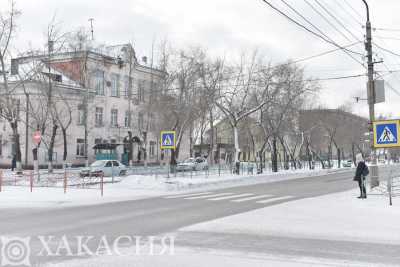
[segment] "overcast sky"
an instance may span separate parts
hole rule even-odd
[[[291,59],[299,59],[330,50],[336,47],[308,33],[286,19],[260,0],[128,0],[16,0],[18,9],[23,13],[18,21],[18,32],[13,47],[20,52],[31,46],[39,48],[44,46],[46,26],[55,14],[63,29],[68,32],[84,26],[89,31],[89,18],[94,18],[94,33],[96,41],[111,45],[129,42],[133,42],[139,57],[150,54],[152,42],[167,38],[169,42],[179,47],[190,45],[202,45],[213,55],[224,55],[228,57],[236,55],[240,52],[257,48],[274,64]],[[364,31],[361,24],[365,24],[365,8],[361,0],[284,0],[330,38],[342,46],[364,40]],[[400,55],[400,0],[369,0],[372,26],[378,28],[373,33],[374,42]],[[366,77],[321,82],[320,102],[330,108],[334,108],[345,103],[351,104],[354,113],[367,115],[367,102],[355,103],[353,96],[365,97]],[[307,75],[321,78],[354,75],[366,73],[365,68],[341,51],[300,63],[305,67]],[[400,117],[400,96],[386,86],[386,103],[376,105],[376,114],[390,114],[394,117]],[[376,70],[400,70],[400,58],[373,46],[376,60],[383,58],[385,64],[376,64]],[[271,3],[312,30],[317,31],[280,0],[270,0]],[[391,86],[400,93],[400,72],[390,74],[382,72]],[[348,48],[365,55],[363,44],[361,43]],[[0,7],[3,11],[8,5],[9,0],[0,0]],[[361,55],[353,54],[355,59],[365,63],[365,59]],[[398,29],[389,31],[384,29]]]

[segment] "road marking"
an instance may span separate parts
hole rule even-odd
[[[182,198],[184,197],[197,196],[201,195],[210,194],[214,192],[203,192],[201,193],[196,193],[188,194],[178,195],[163,197],[166,199]]]
[[[285,197],[281,197],[271,198],[266,200],[258,201],[255,203],[264,204],[272,202],[281,200],[295,198],[292,196],[283,196]]]
[[[213,197],[217,197],[227,195],[233,195],[233,193],[218,193],[220,194],[216,194],[210,195],[200,196],[185,198],[183,198],[189,200],[196,199],[201,199]]]
[[[230,196],[226,196],[215,198],[208,199],[206,200],[213,201],[225,200],[227,199],[238,198],[248,196],[255,195],[251,193],[244,193],[246,194],[242,194]]]
[[[264,198],[271,197],[275,196],[274,195],[266,194],[264,195],[259,195],[251,197],[244,198],[233,200],[230,201],[234,202],[243,202],[253,200]]]

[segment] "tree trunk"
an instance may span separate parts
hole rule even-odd
[[[309,167],[310,171],[311,169],[315,169],[314,168],[312,164],[312,154],[310,149],[310,145],[308,141],[306,143],[306,155],[308,162]]]
[[[134,153],[133,152],[133,141],[132,137],[133,139],[132,132],[130,131],[128,131],[129,143],[129,166],[132,166]]]
[[[277,158],[278,160],[277,151],[277,140],[275,135],[274,134],[272,141],[272,172],[278,172],[278,165]]]
[[[352,159],[355,166],[357,166],[356,158],[355,149],[355,145],[353,141],[352,146]]]
[[[55,139],[57,132],[58,127],[57,124],[53,124],[52,133],[50,142],[48,152],[48,173],[53,173],[53,153],[54,149]]]
[[[67,146],[67,129],[63,128],[62,127],[63,141],[63,168],[65,169],[67,167],[66,164],[68,151]]]
[[[238,174],[240,173],[240,163],[239,159],[240,151],[239,142],[238,129],[237,125],[234,125],[233,127],[234,133],[234,137],[235,155],[234,161],[235,163],[235,173]]]
[[[16,172],[18,173],[22,173],[22,167],[20,141],[20,136],[18,132],[18,125],[16,121],[15,121],[11,123],[12,133],[13,131],[13,136],[15,147],[16,166]]]
[[[210,112],[210,137],[211,135],[210,144],[210,150],[208,154],[209,162],[212,165],[214,165],[214,131],[213,114],[211,110]],[[216,139],[215,141],[217,143],[218,143]],[[218,161],[219,163],[219,158]]]
[[[193,139],[193,123],[194,122],[190,123],[189,132],[189,153],[190,157],[191,157],[195,156],[193,154],[194,147],[193,149],[194,144]],[[202,137],[202,133],[200,134],[201,136],[201,146],[203,142]],[[200,150],[202,149],[200,146]]]

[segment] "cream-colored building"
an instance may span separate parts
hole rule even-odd
[[[148,109],[149,102],[161,92],[166,73],[152,67],[144,56],[139,62],[131,45],[127,44],[99,49],[92,49],[63,53],[55,53],[44,56],[31,56],[18,58],[13,61],[13,70],[9,77],[10,82],[16,89],[13,93],[18,102],[19,126],[22,160],[22,164],[32,165],[33,157],[32,150],[35,146],[32,137],[39,123],[45,120],[46,114],[40,114],[42,99],[48,96],[48,91],[52,92],[52,100],[60,117],[60,124],[67,124],[70,112],[72,120],[67,132],[68,156],[66,162],[72,165],[84,165],[86,160],[85,146],[87,142],[87,154],[89,163],[100,157],[99,150],[93,148],[98,144],[116,144],[112,153],[116,154],[118,159],[126,162],[130,160],[134,163],[144,163],[146,153],[146,162],[151,163],[158,162],[161,158],[159,134],[154,126],[154,115]],[[4,119],[0,119],[0,165],[5,166],[10,165],[12,156],[15,151],[14,141],[8,122]],[[46,121],[47,126],[38,151],[38,158],[40,166],[47,164],[48,148],[51,138],[52,122],[48,117]],[[61,128],[58,124],[53,157],[53,163],[60,166],[63,162],[64,141]],[[29,76],[21,87],[20,77],[26,77],[35,70],[36,74]],[[27,94],[29,98],[31,104],[27,105]]]

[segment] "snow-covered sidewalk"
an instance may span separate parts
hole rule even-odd
[[[42,266],[45,267],[79,267],[83,266],[88,267],[129,267],[133,266],[138,267],[205,267],[203,266],[216,267],[226,266],[233,267],[334,267],[377,267],[385,265],[370,265],[360,262],[345,262],[338,260],[329,260],[303,257],[298,258],[252,253],[243,253],[235,251],[221,250],[214,250],[199,248],[175,247],[174,255],[118,255],[96,256],[85,259],[77,259],[59,263],[53,263]],[[121,250],[122,254],[128,254],[129,248],[125,251]]]
[[[170,194],[222,188],[237,186],[280,181],[328,174],[337,171],[346,171],[350,169],[342,169],[340,170],[311,170],[282,171],[278,173],[269,173],[257,175],[234,175],[230,174],[218,175],[188,177],[174,177],[168,178],[152,176],[134,175],[127,176],[122,178],[121,182],[110,184],[111,183],[104,184],[104,195],[101,197],[100,184],[92,185],[87,188],[68,187],[65,195],[62,187],[33,187],[33,191],[31,194],[29,186],[3,186],[0,195],[0,208],[27,207],[58,207],[84,205],[91,205],[117,201],[132,200],[165,195]]]
[[[365,200],[357,199],[357,190],[344,192],[318,197],[293,201],[215,220],[180,229],[175,237],[178,242],[180,235],[191,232],[208,234],[240,234],[252,236],[280,236],[294,238],[300,238],[374,243],[379,244],[400,244],[400,225],[396,222],[400,221],[400,199],[392,206],[388,205],[387,198],[380,196],[371,196]],[[174,255],[148,255],[122,256],[109,255],[92,257],[87,259],[74,260],[63,263],[47,265],[48,267],[101,266],[136,266],[140,267],[153,266],[188,266],[192,267],[213,266],[237,266],[243,267],[272,266],[276,267],[335,266],[359,267],[374,266],[397,266],[395,265],[363,262],[356,259],[333,259],[316,257],[287,255],[278,255],[245,251],[229,250],[229,245],[227,249],[215,249],[200,247],[176,247]]]
[[[400,221],[400,199],[394,199],[394,205],[389,207],[388,197],[373,195],[364,200],[356,198],[359,194],[358,189],[340,193],[288,202],[273,206],[192,226],[182,229],[182,231],[199,231],[219,233],[234,233],[262,235],[275,235],[291,237],[332,240],[365,242],[369,243],[400,244],[400,224],[396,223]]]

